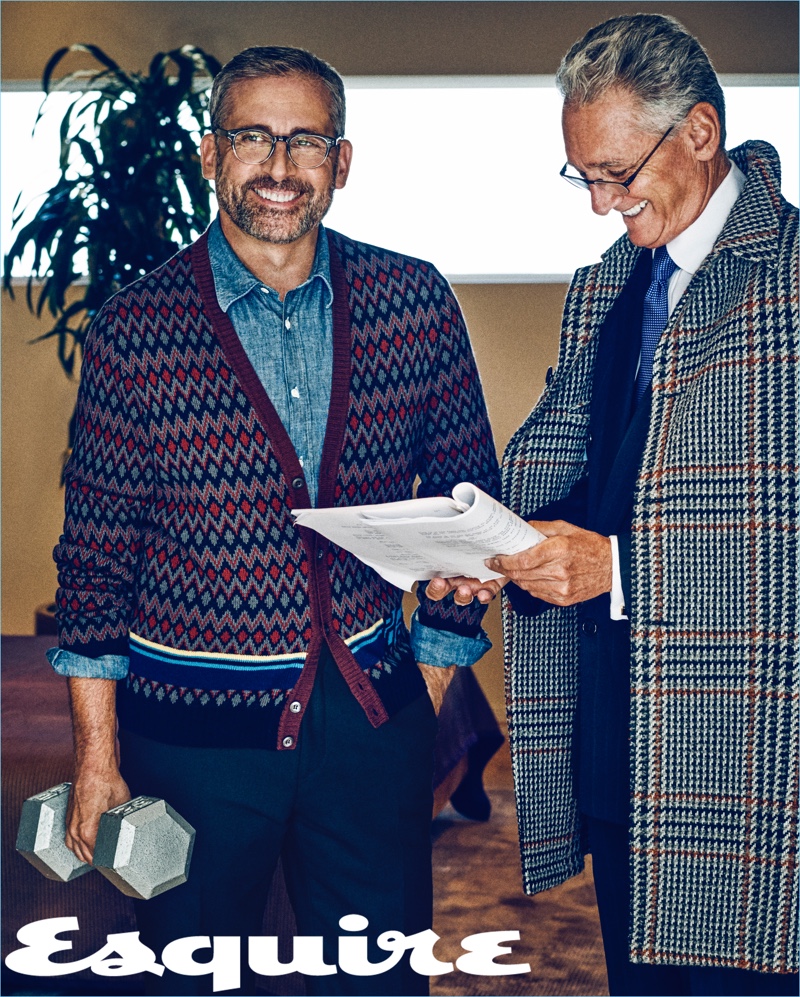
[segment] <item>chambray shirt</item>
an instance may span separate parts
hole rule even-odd
[[[284,425],[302,465],[311,500],[316,505],[320,462],[330,402],[333,359],[333,294],[331,282],[329,248],[323,227],[319,227],[315,257],[309,277],[303,284],[287,292],[282,302],[274,289],[263,284],[238,258],[225,238],[217,217],[209,228],[208,249],[218,302],[230,319],[248,357]],[[492,646],[483,630],[474,639],[420,624],[417,612],[412,616],[411,643],[416,660],[435,666],[472,665]],[[53,647],[46,654],[56,672],[66,676],[123,679],[128,673],[128,657],[111,655],[93,659]]]
[[[208,251],[218,302],[231,321],[245,351],[288,434],[303,468],[312,505],[316,505],[319,471],[330,400],[333,357],[333,302],[328,241],[320,225],[315,256],[309,277],[298,287],[287,292],[282,302],[277,292],[260,281],[238,258],[224,237],[218,217],[209,228]]]

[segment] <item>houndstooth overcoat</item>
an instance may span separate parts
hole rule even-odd
[[[780,166],[775,149],[763,142],[748,142],[730,153],[747,180],[719,238],[672,314],[655,354],[651,420],[635,488],[632,534],[631,665],[631,960],[637,962],[728,966],[765,971],[797,971],[798,633],[798,214],[780,195]],[[553,608],[534,618],[519,617],[504,603],[508,708],[525,891],[532,893],[554,886],[583,868],[581,836],[574,792],[572,749],[578,677],[578,638],[575,608]],[[566,300],[558,365],[538,404],[511,440],[504,458],[504,501],[516,511],[532,510],[566,495],[584,468],[596,335],[641,252],[623,236],[596,265],[577,271]]]

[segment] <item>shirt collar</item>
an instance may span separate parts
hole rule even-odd
[[[209,257],[217,298],[221,308],[226,314],[232,304],[255,289],[259,289],[264,285],[242,262],[235,253],[225,237],[217,215],[209,228],[208,235],[208,245]],[[305,287],[316,279],[321,280],[327,289],[326,306],[331,308],[333,300],[333,292],[330,271],[330,254],[327,237],[323,226],[319,224],[315,255],[310,274],[306,281],[295,290]]]
[[[727,175],[713,194],[700,216],[687,228],[667,244],[669,255],[681,270],[693,275],[711,251],[724,226],[728,216],[745,183],[745,176],[735,163],[731,163],[731,167]]]

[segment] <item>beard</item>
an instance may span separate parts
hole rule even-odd
[[[317,187],[292,176],[279,183],[268,176],[255,177],[242,184],[237,184],[222,173],[222,162],[218,160],[215,178],[216,196],[219,206],[239,229],[256,239],[275,244],[287,244],[297,240],[318,225],[329,209],[335,188],[336,170],[328,177],[324,187]],[[257,194],[249,198],[248,193],[255,188],[285,192],[293,192],[306,195],[302,203],[292,210],[274,208]]]

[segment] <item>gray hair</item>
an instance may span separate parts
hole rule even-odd
[[[281,46],[253,46],[242,51],[223,66],[213,81],[209,104],[212,131],[220,126],[228,110],[230,88],[238,82],[267,77],[278,77],[296,74],[319,81],[328,93],[330,100],[330,114],[337,138],[344,135],[346,114],[344,84],[338,73],[328,64],[307,50]]]
[[[639,101],[641,109],[640,123],[654,132],[661,132],[681,121],[697,102],[707,102],[715,108],[720,118],[722,148],[725,142],[725,108],[723,92],[707,53],[698,41],[675,19],[667,15],[639,13],[614,17],[593,28],[569,50],[563,59],[556,75],[556,83],[567,105],[580,106],[591,103],[614,87],[624,89]]]

